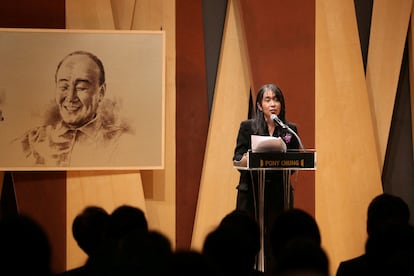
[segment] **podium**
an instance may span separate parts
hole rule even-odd
[[[282,171],[283,175],[284,206],[285,210],[290,208],[291,190],[290,176],[294,171],[305,170],[316,170],[316,150],[291,150],[286,152],[256,152],[248,151],[247,156],[247,164],[240,164],[235,162],[234,167],[239,170],[257,171],[258,194],[257,197],[258,201],[255,205],[256,208],[255,213],[260,229],[260,251],[257,259],[256,268],[260,271],[264,272],[264,204],[265,194],[264,196],[266,177],[266,171],[277,170]]]

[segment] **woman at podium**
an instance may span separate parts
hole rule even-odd
[[[235,147],[233,161],[240,163],[247,163],[247,152],[252,149],[251,139],[251,135],[281,137],[286,145],[287,150],[298,149],[300,144],[297,138],[287,129],[289,128],[297,133],[297,126],[293,123],[286,120],[286,108],[283,94],[280,88],[273,84],[265,84],[259,89],[256,100],[255,113],[255,117],[241,122]],[[293,208],[293,198],[285,199],[284,184],[285,178],[291,176],[280,170],[270,170],[265,173],[264,189],[263,212],[264,249],[264,263],[265,271],[270,271],[271,262],[271,255],[268,235],[269,235],[271,225],[277,215],[286,208],[285,200],[289,200],[287,206]],[[237,188],[238,191],[237,196],[236,209],[244,211],[258,219],[257,207],[258,201],[258,175],[257,171],[247,170],[240,170],[240,179]],[[288,194],[293,196],[293,191]]]

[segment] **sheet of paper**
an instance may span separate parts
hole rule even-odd
[[[279,137],[267,136],[251,135],[251,138],[252,152],[272,152],[270,151],[286,152],[287,148],[285,143],[282,138]]]

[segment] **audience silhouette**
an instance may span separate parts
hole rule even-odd
[[[329,261],[327,256],[321,245],[321,235],[316,221],[309,213],[297,208],[282,211],[275,219],[272,226],[270,234],[270,243],[273,259],[271,265],[271,274],[274,275],[329,275]]]
[[[404,255],[401,249],[406,245],[410,245],[412,237],[410,234],[412,228],[409,224],[410,213],[408,205],[400,197],[386,193],[377,196],[370,202],[367,212],[367,220],[366,229],[368,236],[365,248],[365,253],[360,256],[341,262],[338,267],[336,274],[337,276],[379,275],[391,267],[385,265],[391,261],[396,254],[400,254]],[[405,253],[409,254],[409,250]]]
[[[63,272],[60,276],[103,275],[129,275],[138,269],[132,266],[132,260],[138,260],[138,257],[133,255],[131,246],[135,246],[136,254],[140,254],[145,256],[144,250],[148,250],[148,256],[151,254],[149,243],[157,244],[155,238],[160,235],[148,232],[148,224],[144,213],[140,208],[128,205],[121,205],[109,214],[102,208],[95,206],[87,206],[74,220],[72,226],[73,235],[79,246],[88,256],[88,259],[85,265],[80,267]],[[157,238],[165,243],[164,247],[171,250],[169,242],[165,237]]]
[[[85,264],[82,266],[72,269],[60,274],[62,276],[90,275],[90,264],[94,263],[95,257],[102,248],[106,240],[108,225],[110,216],[105,209],[97,206],[87,206],[83,211],[74,218],[72,225],[72,234],[79,247],[87,254],[88,258]]]
[[[148,231],[148,223],[144,213],[140,208],[128,205],[123,205],[118,207],[110,214],[108,230],[108,236],[110,239],[117,240],[122,239],[126,235],[132,231],[137,230]]]
[[[328,258],[324,250],[314,241],[308,238],[302,238],[295,238],[285,244],[283,251],[279,255],[277,263],[272,270],[271,275],[280,276],[296,276],[300,275],[313,276],[329,276],[329,263]]]
[[[256,220],[246,213],[236,210],[229,213],[221,220],[217,227],[206,236],[201,252],[190,250],[173,250],[170,240],[160,232],[149,229],[147,220],[143,211],[135,206],[121,205],[110,214],[98,206],[88,206],[73,220],[72,233],[78,245],[88,256],[85,265],[63,272],[59,276],[106,275],[118,275],[122,276],[143,275],[157,276],[170,275],[254,276],[258,275],[289,276],[305,275],[314,276],[329,276],[329,260],[321,245],[321,236],[317,222],[311,215],[300,209],[295,208],[283,211],[274,219],[270,233],[270,246],[272,254],[271,271],[261,272],[256,269],[258,254],[260,250],[260,229]],[[374,198],[368,206],[366,230],[368,235],[364,254],[356,258],[341,262],[336,272],[336,276],[381,275],[414,275],[414,227],[409,224],[410,212],[407,204],[399,197],[384,193]],[[0,275],[33,275],[52,276],[51,265],[51,250],[47,235],[40,226],[30,217],[21,214],[2,218],[0,222]]]
[[[369,236],[366,245],[366,254],[369,271],[368,275],[414,275],[414,227],[409,224],[403,224],[390,222],[382,226]]]
[[[239,211],[233,211],[224,217],[216,229],[215,229],[208,234],[204,242],[202,252],[209,262],[213,264],[223,275],[237,275],[241,276],[246,275],[259,275],[263,274],[255,269],[256,257],[260,249],[260,230],[256,221],[246,213]]]
[[[11,216],[5,217],[0,221],[0,275],[22,275],[45,276],[52,275],[51,266],[51,249],[47,235],[43,228],[34,220],[28,216],[20,214]]]
[[[100,207],[96,206],[88,206],[78,215],[74,219],[72,226],[72,232],[73,236],[77,243],[80,248],[89,256],[93,255],[102,245],[106,237],[109,218],[110,217],[106,210]]]
[[[92,265],[94,275],[129,275],[133,269],[127,265],[123,269],[120,264],[120,257],[129,255],[121,250],[126,247],[121,246],[125,239],[132,239],[139,235],[147,235],[148,229],[148,224],[144,213],[140,208],[129,205],[121,205],[114,210],[109,216],[107,232],[105,243],[96,256]],[[141,250],[139,247],[137,250]]]
[[[167,275],[169,272],[170,262],[172,254],[172,249],[170,241],[165,236],[159,232],[154,230],[142,231],[142,229],[134,229],[119,240],[118,246],[115,250],[115,255],[114,264],[111,270],[113,275],[123,275],[127,276],[140,275],[152,275],[156,276]]]
[[[191,276],[195,275],[200,276],[225,276],[219,272],[212,263],[208,261],[205,255],[200,252],[192,250],[176,250],[172,255],[170,266],[170,270],[168,275],[185,276]]]

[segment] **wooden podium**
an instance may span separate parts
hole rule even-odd
[[[290,201],[291,197],[291,189],[290,176],[293,171],[304,170],[316,170],[316,150],[291,150],[286,152],[254,152],[250,151],[247,153],[248,159],[246,166],[239,166],[235,164],[235,169],[242,170],[257,171],[258,195],[257,194],[258,202],[254,205],[256,206],[255,215],[260,227],[260,251],[257,259],[256,268],[260,271],[264,272],[264,195],[266,176],[266,171],[279,170],[283,171],[283,177],[284,181],[283,185],[284,195],[284,208],[288,209],[292,206]]]

